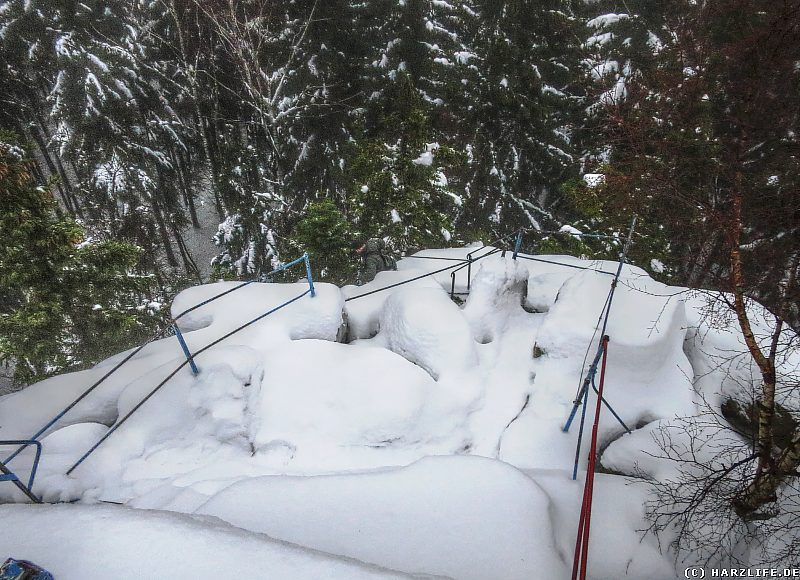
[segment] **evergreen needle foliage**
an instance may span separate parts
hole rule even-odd
[[[144,299],[151,278],[133,273],[142,251],[131,244],[118,241],[95,242],[85,239],[85,231],[76,221],[62,216],[54,199],[47,189],[34,185],[30,170],[31,164],[15,135],[3,131],[0,138],[0,224],[4,239],[0,251],[0,360],[16,362],[15,382],[29,383],[69,369],[83,367],[135,342],[154,327],[155,319],[147,308],[137,309]]]

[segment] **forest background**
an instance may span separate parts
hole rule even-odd
[[[0,2],[0,168],[3,238],[0,254],[0,354],[19,385],[88,365],[142,341],[164,326],[169,299],[182,287],[219,278],[258,279],[279,263],[309,252],[316,278],[337,283],[353,282],[357,265],[349,251],[352,238],[380,236],[396,253],[491,240],[522,227],[529,228],[525,251],[615,258],[621,244],[554,233],[565,224],[584,232],[623,236],[634,212],[640,218],[631,260],[666,282],[740,293],[743,300],[759,299],[781,320],[798,327],[798,77],[798,2],[591,1],[549,0],[85,0],[7,0]]]

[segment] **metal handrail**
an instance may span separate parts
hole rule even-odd
[[[165,330],[160,330],[142,344],[135,348],[112,368],[75,399],[66,407],[30,437],[30,441],[36,440],[87,396],[124,365],[143,350],[147,346],[164,335]],[[199,303],[185,310],[171,318],[171,326],[194,374],[199,374],[199,370],[194,362],[194,355],[190,352],[182,335],[176,321],[191,312],[201,307],[257,281],[249,280]],[[301,257],[280,266],[264,276],[270,276],[285,270],[302,261],[306,263],[306,272],[309,285],[309,291],[313,298],[316,293],[312,279],[308,254],[304,253]],[[5,459],[3,463],[8,463],[16,457],[26,446],[19,448]]]
[[[27,486],[20,481],[17,475],[7,468],[7,462],[0,462],[0,481],[10,481],[30,499],[36,503],[41,503],[41,499],[36,496],[32,490],[42,451],[42,443],[34,439],[27,440],[4,440],[0,441],[0,445],[21,445],[15,456],[22,450],[31,445],[36,446],[36,451]]]
[[[183,368],[189,363],[189,359],[182,362],[165,378],[155,387],[121,419],[117,421],[101,439],[97,442],[72,465],[66,473],[68,476],[75,469],[123,424],[148,400]],[[195,357],[258,321],[283,308],[312,293],[312,288],[299,295],[264,313],[209,343],[194,353]]]

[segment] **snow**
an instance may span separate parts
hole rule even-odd
[[[613,40],[614,36],[613,32],[608,32],[604,33],[598,33],[590,37],[585,41],[584,46],[591,49],[596,46],[602,46],[607,44]]]
[[[663,273],[666,268],[664,264],[659,259],[653,258],[650,262],[650,267],[653,272],[658,273]]]
[[[564,224],[559,230],[559,232],[566,233],[570,234],[579,239],[583,232],[574,227],[570,225]]]
[[[589,20],[586,25],[590,28],[599,29],[607,27],[620,21],[630,18],[627,14],[608,13]]]
[[[0,519],[13,533],[4,534],[1,544],[3,554],[14,554],[14,558],[30,560],[44,567],[60,580],[113,578],[134,580],[145,577],[193,580],[218,578],[221,571],[232,577],[262,577],[311,580],[340,578],[365,579],[403,578],[408,576],[271,539],[267,536],[248,532],[212,519],[174,513],[137,510],[119,506],[58,505],[54,506],[0,505]]]
[[[603,466],[622,473],[661,480],[677,479],[681,465],[668,459],[661,445],[667,443],[682,454],[712,465],[716,464],[720,469],[744,458],[745,441],[725,427],[720,421],[706,418],[666,419],[655,421],[630,434],[626,434],[610,444],[603,455]]]
[[[196,513],[213,515],[244,529],[266,533],[270,536],[330,553],[342,554],[366,562],[411,573],[425,573],[466,580],[548,578],[564,578],[567,573],[566,565],[555,551],[549,497],[536,483],[512,467],[494,460],[470,457],[429,457],[404,468],[359,474],[330,475],[308,478],[274,477],[255,478],[232,485],[198,509]],[[254,497],[259,498],[250,509],[242,509]]]
[[[433,153],[429,151],[425,151],[418,157],[411,162],[417,165],[431,166],[433,162]]]
[[[255,318],[309,290],[305,282],[259,283],[222,282],[187,288],[170,305],[201,373],[181,369],[69,476],[64,472],[186,359],[175,337],[155,339],[59,420],[42,438],[44,450],[34,490],[48,501],[80,501],[77,505],[1,507],[0,515],[16,533],[0,540],[0,552],[33,559],[65,578],[134,577],[143,558],[175,577],[202,578],[211,569],[282,578],[402,577],[403,573],[461,578],[564,578],[571,562],[587,456],[580,456],[578,482],[571,481],[577,426],[563,433],[581,377],[600,340],[598,324],[618,263],[561,256],[502,255],[496,247],[477,245],[424,250],[398,261],[398,271],[384,271],[363,287],[316,284],[316,296],[307,295],[251,325]],[[672,431],[678,444],[687,446],[680,433],[687,425],[699,434],[697,452],[712,460],[736,440],[723,421],[715,424],[699,419],[708,405],[717,406],[729,398],[746,398],[758,376],[733,319],[707,317],[707,296],[655,282],[643,269],[625,265],[615,292],[606,334],[610,337],[605,387],[606,399],[631,429],[631,435],[604,408],[598,432],[602,466],[626,475],[598,475],[590,563],[591,578],[675,578],[674,554],[650,536],[641,539],[648,488],[638,477],[664,479],[675,475],[675,465],[659,457],[658,435]],[[88,370],[56,376],[0,398],[0,432],[4,439],[28,437],[130,353],[120,353]],[[769,338],[769,314],[755,304],[750,307],[758,340]],[[34,454],[27,448],[10,465],[25,480]],[[0,484],[0,501],[25,500],[13,486]],[[797,406],[797,394],[781,388],[779,400]],[[797,367],[800,354],[789,352],[780,368]],[[225,291],[230,293],[180,316],[182,312]],[[125,507],[95,504],[99,501],[121,502]]]
[[[583,176],[584,181],[588,187],[592,188],[601,185],[605,182],[605,175],[601,174],[588,173]]]
[[[403,288],[389,296],[383,308],[380,321],[381,335],[387,348],[427,371],[436,381],[448,367],[456,369],[469,369],[477,364],[476,346],[465,315],[451,300],[441,288],[412,288]]]
[[[458,51],[453,54],[457,63],[463,65],[467,65],[472,58],[477,58],[477,55],[471,52],[465,51]]]
[[[265,366],[270,371],[258,388],[253,389],[248,407],[253,414],[248,425],[250,432],[249,439],[256,454],[289,451],[293,464],[307,464],[310,469],[318,469],[322,456],[336,456],[340,447],[356,446],[371,448],[413,445],[435,434],[441,426],[432,421],[422,423],[427,400],[437,387],[428,374],[402,357],[382,349],[359,349],[325,341],[296,341],[267,354]],[[313,361],[313,367],[302,373],[297,372],[298,362]],[[375,376],[386,376],[376,387]],[[362,413],[366,407],[371,413]]]
[[[388,296],[387,292],[378,292],[345,303],[345,310],[348,322],[349,334],[350,339],[370,338],[376,334],[380,327],[380,313]],[[422,260],[417,260],[411,270],[405,265],[412,260],[401,260],[396,271],[387,271],[379,272],[373,281],[361,286],[346,286],[342,289],[342,293],[346,299],[354,298],[394,284],[405,282],[404,288],[416,287],[440,288],[436,281],[426,277],[413,282],[407,282],[428,272],[415,266],[425,267],[430,264],[421,264]]]

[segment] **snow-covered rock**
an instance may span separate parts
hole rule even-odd
[[[391,285],[406,282],[402,288],[431,288],[438,289],[442,287],[429,277],[421,278],[412,282],[407,282],[413,278],[425,274],[424,270],[409,269],[401,268],[398,263],[398,271],[387,271],[379,272],[373,281],[361,286],[345,286],[342,290],[343,295],[349,299],[345,306],[347,316],[350,340],[370,338],[376,335],[380,329],[380,316],[385,302],[391,294],[385,291],[367,295],[369,293]]]
[[[472,246],[422,251],[399,262],[397,272],[381,272],[371,284],[341,289],[325,284],[268,317],[254,319],[308,290],[307,284],[249,284],[180,318],[179,322],[201,372],[194,377],[174,336],[151,342],[57,422],[42,439],[44,451],[34,490],[48,500],[118,501],[134,507],[191,513],[200,508],[245,528],[408,572],[471,578],[564,577],[573,550],[586,456],[580,457],[578,482],[570,481],[577,427],[563,433],[583,371],[599,345],[598,321],[618,263],[557,256],[483,256],[494,248]],[[603,465],[630,474],[637,466],[651,477],[667,478],[671,466],[650,458],[653,434],[728,398],[744,398],[760,379],[733,319],[707,317],[706,297],[656,282],[640,268],[624,266],[606,331],[611,336],[604,396],[634,433],[622,436],[623,427],[603,408],[599,431]],[[671,553],[660,554],[651,537],[639,542],[645,490],[623,476],[598,476],[596,509],[589,574],[597,578],[674,578]],[[274,546],[262,536],[226,531],[219,536],[212,519],[149,519],[132,510],[64,511],[60,508],[1,512],[0,516],[24,530],[65,530],[69,516],[120,524],[125,539],[146,525],[165,532],[156,538],[171,549],[184,550],[175,537],[197,533],[231,548],[231,561],[243,557],[236,544]],[[0,438],[27,438],[131,352],[109,358],[91,369],[54,377],[0,399]],[[259,562],[277,578],[320,577],[360,578],[364,567],[347,560],[355,568],[316,565],[315,561],[294,567],[274,556]],[[217,283],[188,289],[175,298],[175,315],[239,283]],[[25,531],[16,545],[0,538],[0,549],[47,564],[35,547],[41,534]],[[134,408],[139,409],[67,478],[64,471]],[[125,577],[132,565],[115,545],[99,543],[114,559],[111,577]],[[770,331],[769,313],[752,304],[753,328],[764,345]],[[800,363],[798,351],[781,348],[779,383]],[[9,465],[25,478],[34,457],[30,447]],[[82,567],[59,552],[53,570],[71,574]],[[783,388],[777,393],[782,405],[799,408],[798,392]],[[455,270],[455,292],[471,291],[462,309],[448,297]],[[350,344],[335,343],[345,312],[349,320]],[[0,499],[23,501],[12,485],[0,485]],[[70,550],[97,540],[83,529]],[[698,439],[723,440],[709,430]],[[475,259],[470,269],[463,266],[470,251]],[[149,555],[151,544],[133,544]],[[29,529],[20,514],[33,514]],[[526,469],[528,478],[507,464]]]
[[[212,519],[174,513],[147,511],[107,505],[62,505],[54,506],[0,505],[0,520],[12,533],[4,534],[0,544],[3,554],[13,554],[15,558],[31,560],[44,567],[60,580],[80,580],[163,578],[178,580],[216,579],[222,575],[234,578],[269,578],[285,580],[360,579],[400,579],[408,575],[278,541],[262,534],[252,533]]]
[[[430,457],[404,468],[354,475],[332,475],[309,478],[269,477],[252,479],[235,484],[214,496],[196,512],[214,515],[239,527],[312,548],[407,572],[434,574],[464,580],[552,578],[566,578],[567,567],[555,550],[549,498],[536,483],[508,465],[487,459],[464,457]]]
[[[265,362],[266,373],[260,387],[254,390],[250,405],[252,415],[249,427],[251,440],[256,452],[266,452],[278,447],[289,449],[291,455],[307,447],[314,451],[342,446],[364,446],[368,447],[405,446],[416,443],[439,430],[435,424],[420,424],[427,399],[436,387],[430,376],[421,369],[395,354],[382,349],[358,349],[337,343],[310,340],[295,342],[268,353]]]
[[[389,349],[423,368],[436,380],[447,370],[467,370],[475,366],[478,361],[475,343],[468,323],[462,311],[455,305],[441,288],[407,288],[393,293],[386,301],[380,318],[381,336]]]
[[[471,290],[464,309],[464,313],[470,322],[476,339],[482,343],[491,342],[508,324],[508,319],[525,313],[522,308],[527,292],[528,270],[521,260],[514,260],[509,257],[492,256],[480,261],[471,284]]]

